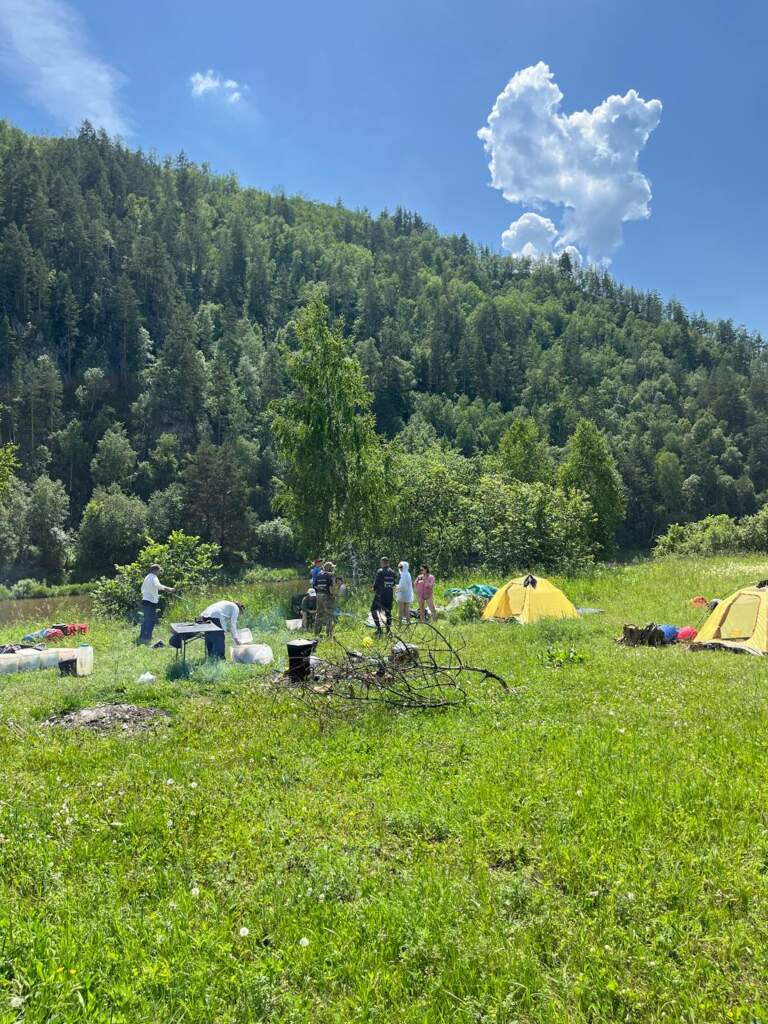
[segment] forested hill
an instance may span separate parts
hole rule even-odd
[[[18,445],[23,483],[7,501],[0,533],[0,557],[8,564],[21,557],[25,539],[14,535],[37,481],[36,504],[61,501],[48,484],[61,480],[70,500],[62,526],[74,532],[96,487],[122,493],[125,516],[146,517],[157,534],[179,519],[215,534],[205,500],[219,473],[238,480],[251,525],[270,519],[275,463],[266,405],[287,390],[280,345],[292,345],[291,317],[319,283],[333,315],[342,319],[373,393],[377,429],[389,438],[404,431],[403,446],[417,452],[438,437],[468,457],[493,452],[513,418],[532,415],[556,456],[584,415],[606,432],[629,497],[622,540],[644,545],[669,523],[711,512],[748,513],[763,501],[768,482],[768,357],[761,338],[731,324],[691,316],[678,304],[620,286],[606,273],[500,257],[462,237],[442,237],[415,214],[399,210],[377,216],[249,188],[180,157],[162,161],[127,149],[85,125],[77,138],[33,138],[0,121],[0,441]]]

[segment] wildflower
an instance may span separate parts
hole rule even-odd
[[[239,929],[239,934],[241,938],[245,938],[248,937],[249,933],[249,929],[244,926]]]
[[[174,783],[172,778],[167,778],[166,781],[166,785],[173,785]]]
[[[198,787],[198,783],[195,781],[194,781],[190,783],[190,788],[195,789]]]
[[[300,946],[306,948],[310,943],[310,939],[305,936],[299,940],[299,944]]]
[[[195,898],[199,897],[200,893],[200,891],[199,887],[195,886],[193,886],[190,891],[191,896]]]

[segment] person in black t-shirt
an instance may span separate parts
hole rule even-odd
[[[316,600],[315,633],[319,635],[323,628],[329,637],[332,636],[334,623],[333,610],[333,589],[335,582],[334,567],[332,562],[325,562],[322,571],[316,575],[315,582]]]
[[[391,628],[393,599],[396,576],[394,570],[390,568],[388,558],[382,557],[380,563],[380,567],[376,572],[373,584],[374,597],[371,607],[371,613],[376,629],[377,636],[382,634],[381,623],[378,613],[383,612],[386,624],[386,632],[390,634]]]

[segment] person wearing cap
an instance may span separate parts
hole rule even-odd
[[[329,638],[332,636],[334,623],[333,592],[335,581],[334,571],[335,567],[332,562],[326,561],[318,574],[315,581],[316,598],[315,633],[319,635],[324,628]]]
[[[317,597],[316,590],[311,586],[302,599],[301,604],[302,629],[307,630],[310,628],[310,623],[315,617],[317,605]]]
[[[152,641],[153,630],[156,623],[160,592],[175,593],[175,588],[166,586],[160,583],[159,576],[162,570],[159,564],[155,563],[150,565],[148,573],[143,580],[141,589],[142,597],[142,608],[143,618],[138,643],[143,644],[148,644]]]

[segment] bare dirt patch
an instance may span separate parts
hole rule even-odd
[[[146,730],[154,726],[168,721],[170,717],[169,713],[158,708],[119,703],[117,704],[104,704],[52,716],[42,724],[50,726],[61,726],[67,728],[81,728],[100,733],[105,733],[115,730],[130,734]]]

